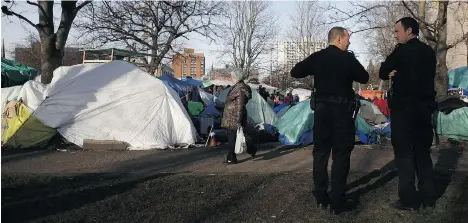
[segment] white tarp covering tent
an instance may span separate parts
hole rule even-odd
[[[32,111],[36,110],[39,105],[41,104],[44,99],[44,93],[47,86],[39,82],[30,80],[25,83],[24,85],[11,87],[7,88],[1,88],[2,112],[4,109],[4,107],[7,101],[17,100],[22,99],[24,104]]]
[[[57,129],[61,135],[69,141],[82,147],[84,139],[109,140],[116,140],[128,143],[131,149],[141,149],[166,148],[174,145],[195,143],[197,135],[196,131],[176,92],[158,79],[150,75],[133,65],[123,61],[113,61],[108,63],[98,64],[85,64],[59,68],[54,71],[54,77],[44,93],[47,97],[43,103],[36,109],[35,116],[47,125]]]
[[[296,93],[299,97],[299,101],[301,102],[307,99],[311,96],[311,90],[304,89],[300,88],[295,88],[297,89],[293,89],[291,93],[293,94],[291,95],[296,95]]]
[[[198,92],[201,99],[206,106],[213,104],[214,104],[214,95],[211,94],[203,90],[202,88],[198,87],[197,88]]]
[[[279,89],[277,88],[263,83],[259,84],[255,84],[249,83],[247,84],[251,87],[252,91],[254,89],[258,89],[261,84],[263,88],[264,88],[269,92],[274,92],[272,91]]]
[[[361,104],[361,106],[358,115],[365,119],[372,121],[374,123],[378,124],[387,122],[387,120],[386,116],[382,113],[378,107],[371,102],[364,100],[360,100]]]
[[[230,85],[231,86],[235,85],[235,82],[227,80],[211,80],[209,81],[215,85],[220,86],[226,86]]]

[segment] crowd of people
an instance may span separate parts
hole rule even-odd
[[[287,92],[284,96],[280,91],[274,90],[271,94],[261,85],[259,85],[258,90],[259,93],[266,102],[273,108],[283,103],[289,105],[293,104],[298,103],[300,99],[298,95],[297,94],[293,95],[291,91]]]

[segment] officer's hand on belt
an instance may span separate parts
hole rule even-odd
[[[395,70],[393,70],[393,71],[389,73],[389,78],[392,78],[394,75],[395,77],[395,75],[397,71]]]

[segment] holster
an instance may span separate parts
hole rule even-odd
[[[387,93],[387,100],[389,108],[390,109],[392,108],[393,100],[393,95],[394,97],[393,93],[393,89],[390,87]]]
[[[311,92],[311,95],[310,100],[311,98],[310,104],[310,108],[315,111],[316,103],[316,95],[315,88],[313,88]]]
[[[350,106],[350,112],[352,112],[352,116],[353,120],[356,118],[358,113],[361,106],[360,100],[358,98],[354,98],[354,99]]]

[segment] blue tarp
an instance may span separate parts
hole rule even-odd
[[[279,105],[275,107],[274,107],[273,111],[276,113],[277,113],[282,109],[288,105],[284,103]]]
[[[183,82],[192,86],[203,87],[203,82],[198,80],[196,80],[192,78],[186,77],[188,78],[182,79]]]
[[[185,82],[177,79],[171,76],[165,75],[163,75],[159,77],[159,79],[172,88],[181,96],[185,95],[186,91],[191,88],[191,86]]]
[[[199,116],[211,115],[216,116],[221,116],[221,113],[213,106],[215,105],[208,105],[204,110]]]

